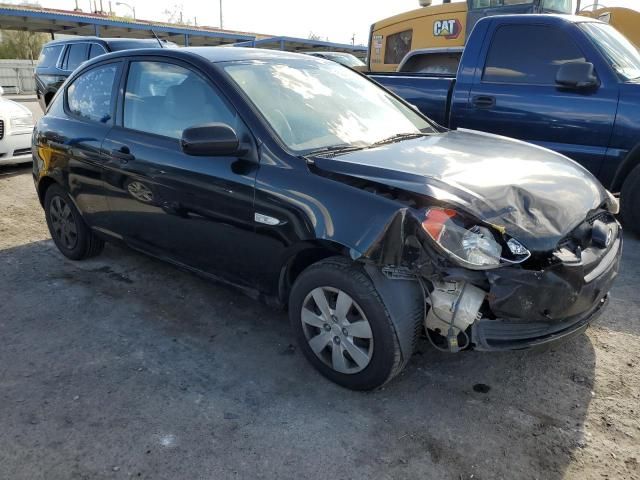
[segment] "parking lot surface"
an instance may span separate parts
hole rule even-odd
[[[50,240],[28,167],[0,167],[0,464],[0,479],[69,479],[138,478],[161,479],[292,478],[373,479],[559,479],[640,479],[640,295],[640,241],[627,234],[622,269],[606,313],[583,335],[543,351],[443,354],[423,342],[403,374],[380,391],[360,394],[340,388],[319,376],[293,344],[286,314],[263,305],[230,288],[207,281],[127,249],[108,245],[101,257],[78,263],[63,258]]]

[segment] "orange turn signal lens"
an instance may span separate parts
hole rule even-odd
[[[445,229],[445,225],[450,219],[454,218],[457,214],[456,210],[441,208],[431,208],[426,213],[425,218],[422,222],[422,227],[435,241],[439,241]]]

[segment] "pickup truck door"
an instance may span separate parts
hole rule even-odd
[[[528,141],[557,151],[579,162],[597,176],[600,170],[610,138],[618,101],[618,85],[599,75],[600,87],[589,90],[570,90],[559,88],[555,81],[557,70],[561,64],[571,61],[591,61],[579,45],[580,37],[571,29],[553,25],[514,23],[502,23],[494,29],[489,28],[492,38],[487,37],[480,52],[478,63],[465,108],[457,108],[456,104],[452,113],[452,126],[480,130]]]

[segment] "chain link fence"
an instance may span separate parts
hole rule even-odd
[[[35,93],[35,88],[34,73],[36,62],[29,60],[6,60],[2,59],[0,62],[0,84],[3,88],[5,93],[13,93],[17,94],[26,93]]]

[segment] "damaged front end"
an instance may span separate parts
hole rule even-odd
[[[375,259],[387,279],[416,279],[424,296],[425,303],[424,326],[429,338],[436,348],[453,352],[469,348],[480,350],[507,350],[527,348],[558,340],[581,332],[601,313],[618,270],[622,249],[621,229],[613,214],[603,209],[595,211],[558,243],[557,248],[548,252],[532,252],[498,226],[479,221],[453,222],[459,212],[443,207],[425,209],[422,219],[406,210],[391,223],[383,241],[368,255]]]
[[[365,150],[330,156],[314,157],[310,163],[313,172],[383,198],[379,210],[389,212],[385,226],[375,225],[376,237],[362,235],[358,240],[359,260],[369,264],[367,270],[386,301],[396,305],[401,289],[393,283],[402,283],[416,295],[423,297],[424,323],[430,338],[437,347],[452,351],[468,348],[484,350],[519,349],[541,344],[582,331],[602,310],[618,270],[622,249],[622,231],[614,216],[618,209],[617,200],[584,168],[557,153],[507,138],[476,132],[458,130]],[[397,325],[412,309],[400,310],[389,310]]]

